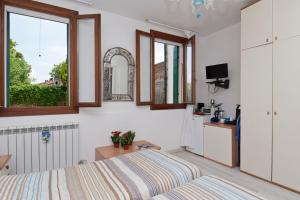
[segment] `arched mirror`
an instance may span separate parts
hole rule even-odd
[[[116,48],[109,49],[106,53],[104,57],[104,101],[134,101],[133,93],[134,75],[134,71],[135,63],[131,53],[124,49],[119,47],[114,47]]]

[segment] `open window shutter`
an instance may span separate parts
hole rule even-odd
[[[150,33],[145,32],[137,30],[136,33],[136,77],[137,81],[136,88],[136,93],[137,99],[136,104],[139,106],[146,105],[150,105],[151,103],[151,42],[152,38]]]
[[[184,88],[184,102],[190,104],[194,104],[195,102],[195,89],[196,83],[195,72],[196,74],[195,68],[196,62],[195,57],[196,53],[195,44],[195,35],[194,35],[186,42],[184,46],[185,50],[184,49],[185,57],[185,63]]]
[[[81,15],[77,16],[77,22],[78,34],[77,38],[78,60],[78,87],[79,103],[79,107],[101,107],[101,63],[100,65],[101,47],[100,43],[101,37],[101,18],[100,14],[94,14],[92,15]]]

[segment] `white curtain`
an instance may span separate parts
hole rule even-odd
[[[193,140],[192,136],[194,131],[193,120],[193,105],[188,105],[185,111],[183,122],[181,130],[181,146],[186,147],[188,147],[192,145]]]

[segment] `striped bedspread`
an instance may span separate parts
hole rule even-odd
[[[200,176],[200,172],[197,167],[179,158],[163,152],[152,150],[145,150],[110,159],[72,167],[68,168],[24,175],[13,175],[0,177],[0,200],[28,199],[33,200],[37,199],[44,200],[51,199],[56,200],[88,200],[93,199],[114,200],[120,199],[122,200],[147,199],[170,190],[186,183]]]
[[[223,179],[211,176],[204,176],[197,179],[183,186],[177,188],[167,193],[162,194],[152,198],[152,200],[263,200],[263,198],[257,196],[253,193],[244,188]]]

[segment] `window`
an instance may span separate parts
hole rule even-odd
[[[194,104],[194,63],[195,65],[193,52],[194,50],[194,40],[190,40],[186,38],[159,32],[151,30],[153,54],[152,77],[152,98],[151,109],[178,109],[185,108],[188,103]]]
[[[1,34],[1,51],[1,63],[0,68],[2,76],[0,76],[1,85],[0,92],[0,116],[16,116],[29,115],[78,113],[77,80],[76,49],[74,42],[76,35],[74,25],[76,21],[77,12],[32,1],[23,1],[5,0],[1,8],[1,26],[5,32]]]
[[[195,103],[195,36],[192,36],[185,44],[185,59],[186,65],[185,63],[186,69],[185,74],[186,76],[184,81],[185,85],[184,84],[185,89],[185,93],[184,94],[185,98],[184,102],[186,103],[193,104]]]
[[[65,19],[56,19],[57,21],[46,19],[47,18],[37,13],[34,17],[32,12],[30,17],[25,10],[17,9],[8,6],[6,9],[7,14],[6,23],[6,73],[6,100],[5,104],[7,108],[37,107],[70,106],[69,85],[69,45],[69,20]]]
[[[195,104],[195,35],[189,39],[152,30],[148,33],[140,30],[136,30],[136,69],[137,85],[136,89],[137,99],[136,105],[141,106],[150,105],[152,109],[178,109],[185,108],[187,104]]]
[[[78,80],[79,78],[78,87],[79,107],[101,107],[101,60],[101,46],[100,42],[101,26],[101,16],[98,14],[89,14],[87,15],[81,15],[77,16],[77,27],[78,31],[77,38],[78,52],[77,50],[78,72]]]
[[[155,95],[154,104],[178,104],[183,103],[182,95],[182,83],[181,85],[183,79],[182,75],[182,44],[171,44],[165,43],[161,41],[155,41],[154,51],[155,55],[154,67]]]
[[[2,0],[0,20],[0,28],[5,31],[0,33],[0,116],[16,116],[78,113],[79,106],[84,107],[97,107],[101,105],[100,100],[100,53],[100,15],[96,14],[84,15],[78,15],[77,11],[67,9],[32,1]],[[86,51],[77,51],[77,45]],[[90,76],[87,82],[86,76]],[[77,74],[78,70],[82,76]]]
[[[151,64],[152,66],[151,57],[151,49],[152,41],[151,43],[152,38],[150,33],[144,32],[145,31],[136,30],[136,102],[137,106],[140,106],[151,105]]]

